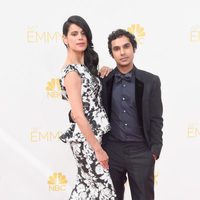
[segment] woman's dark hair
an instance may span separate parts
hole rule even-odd
[[[78,26],[83,29],[87,38],[88,45],[84,53],[84,63],[88,68],[93,75],[97,75],[98,71],[97,67],[98,67],[99,58],[97,53],[95,52],[93,48],[92,37],[92,33],[90,29],[90,28],[87,23],[82,17],[76,15],[72,15],[74,16],[69,17],[67,21],[64,23],[63,28],[63,33],[66,37],[67,36],[69,29],[70,25],[73,24],[77,25]]]
[[[134,35],[127,31],[123,29],[117,29],[117,30],[112,32],[108,37],[108,47],[110,55],[113,57],[112,51],[112,47],[111,42],[116,39],[121,37],[124,36],[128,38],[129,38],[130,42],[131,43],[134,50],[137,48],[137,43]]]

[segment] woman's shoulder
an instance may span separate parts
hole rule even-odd
[[[65,66],[61,68],[61,73],[67,73],[71,71],[75,71],[80,72],[83,70],[84,66],[83,64],[69,64],[65,65]]]
[[[62,85],[64,89],[64,80],[67,75],[71,72],[76,72],[81,78],[83,75],[83,74],[81,70],[80,71],[81,64],[68,64],[66,65],[61,68],[61,72],[60,81],[61,87]]]
[[[81,64],[70,64],[66,65],[66,66],[62,68],[61,73],[62,78],[63,78],[70,72],[76,72],[79,76],[83,78],[84,77],[85,77],[87,73],[85,72],[87,71],[85,65]]]
[[[61,71],[64,71],[68,69],[78,69],[82,66],[85,66],[82,64],[68,64],[64,65],[61,69]]]

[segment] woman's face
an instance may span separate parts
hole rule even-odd
[[[67,45],[69,50],[72,50],[77,52],[81,52],[85,51],[85,48],[86,50],[88,44],[87,42],[87,38],[84,31],[83,30],[83,29],[78,26],[74,24],[71,24],[69,28],[69,30],[67,36],[63,36],[63,40],[66,45]]]

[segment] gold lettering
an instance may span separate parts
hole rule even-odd
[[[65,185],[61,185],[60,188],[61,191],[65,191],[66,190]]]
[[[196,128],[195,131],[197,136],[198,134],[200,137],[200,129]]]
[[[54,188],[55,190],[53,191],[60,191],[60,186],[59,185],[55,185]]]
[[[47,42],[53,41],[55,38],[56,43],[58,40],[61,40],[61,34],[59,32],[55,32],[51,37],[51,35],[48,31],[47,34]]]
[[[55,191],[54,188],[56,186],[52,185],[49,185],[49,191]]]
[[[65,190],[65,185],[49,185],[49,191],[65,191],[66,189]]]
[[[42,41],[42,40],[46,41],[46,33],[45,32],[41,33],[36,32],[36,42]]]
[[[195,128],[191,127],[189,128],[188,129],[188,137],[196,137],[195,130]]]
[[[31,129],[30,136],[31,143],[32,142],[38,142],[38,133],[37,129]]]
[[[42,132],[44,133],[40,132],[39,134],[39,138],[40,140],[44,139],[48,141],[49,141],[49,133],[47,132]]]
[[[33,128],[32,128],[30,132],[30,141],[33,142],[50,141],[58,140],[61,134],[62,134],[61,131],[57,131],[53,132],[49,131],[44,132],[43,130],[43,132],[38,130],[39,129]]]
[[[29,27],[31,28],[28,28],[26,38],[27,36],[27,42],[30,43],[40,43],[38,42],[51,43],[49,42],[54,41],[57,42],[62,41],[62,37],[61,33],[57,32],[49,33],[51,32],[43,32],[35,31],[33,27]]]
[[[27,42],[32,43],[36,42],[36,32],[34,32],[33,28],[28,28],[27,35]]]
[[[51,140],[58,140],[61,134],[61,132],[59,131],[54,134],[53,132],[50,136]]]
[[[191,42],[200,42],[200,31],[196,30],[194,30],[190,32],[190,38]]]
[[[61,97],[61,93],[56,91],[50,91],[48,92],[47,93],[48,97],[57,98]]]

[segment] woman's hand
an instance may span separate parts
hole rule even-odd
[[[96,151],[95,150],[96,157],[99,162],[103,167],[105,169],[109,169],[109,167],[108,162],[109,158],[106,152],[101,148],[102,149],[100,149]]]
[[[101,67],[98,73],[98,75],[102,78],[106,77],[104,76],[108,76],[108,75],[112,70],[112,68],[106,66],[102,66],[104,67]]]

